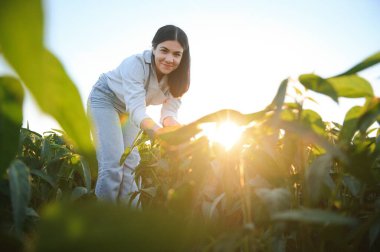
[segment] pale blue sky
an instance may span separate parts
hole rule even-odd
[[[167,24],[174,24],[184,29],[189,38],[192,60],[192,81],[190,91],[184,96],[180,116],[181,122],[188,123],[202,116],[223,108],[231,108],[246,113],[258,111],[270,103],[281,81],[289,76],[296,78],[299,74],[313,72],[325,77],[342,72],[366,57],[380,50],[380,0],[317,0],[309,1],[291,0],[263,1],[251,0],[217,1],[195,0],[191,1],[105,0],[46,0],[45,5],[46,44],[60,59],[79,89],[84,103],[93,85],[101,73],[113,69],[126,57],[150,48],[151,39],[158,28]],[[341,122],[348,107],[363,101],[343,99],[340,106],[321,96],[315,96],[320,103],[318,107],[309,105],[318,111],[325,119]],[[28,97],[25,106],[25,120],[29,121],[31,129],[41,132],[57,126],[54,121],[43,116],[34,107]],[[377,66],[361,74],[373,83],[376,95],[380,96],[380,67]],[[157,107],[149,110],[153,117],[157,117]]]

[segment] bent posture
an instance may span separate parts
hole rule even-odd
[[[95,189],[95,193],[99,199],[115,202],[129,200],[129,194],[137,189],[133,176],[133,172],[140,160],[138,151],[134,150],[128,157],[123,165],[119,166],[119,161],[125,148],[131,145],[140,129],[146,131],[152,138],[159,134],[161,126],[153,121],[146,113],[146,106],[162,104],[160,124],[164,127],[178,125],[177,119],[177,113],[181,103],[180,97],[188,90],[190,83],[190,54],[187,36],[184,31],[174,25],[167,25],[158,29],[152,41],[152,49],[126,58],[117,68],[101,75],[99,79],[93,87],[88,100],[88,111],[93,123],[93,136],[95,141],[99,172]],[[128,120],[124,122],[119,119],[127,116]]]

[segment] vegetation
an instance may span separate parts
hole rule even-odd
[[[163,135],[153,143],[141,133],[133,146],[139,150],[142,160],[134,173],[139,189],[132,194],[131,201],[137,197],[140,208],[135,209],[98,202],[94,198],[93,189],[96,172],[93,150],[89,136],[89,125],[77,91],[59,62],[42,44],[42,10],[40,1],[13,1],[4,1],[0,14],[0,51],[20,77],[0,76],[0,152],[0,248],[5,251],[101,251],[105,250],[124,251],[128,249],[135,251],[380,251],[380,98],[374,96],[370,83],[358,75],[359,72],[380,62],[380,52],[370,56],[344,73],[328,78],[323,78],[314,74],[301,75],[298,80],[305,88],[293,87],[288,79],[282,82],[272,102],[264,110],[245,115],[233,110],[223,110],[206,116],[190,124]],[[59,131],[49,131],[42,135],[21,127],[23,94],[20,80],[33,94],[41,107],[59,121],[66,133]],[[312,99],[310,90],[325,95],[338,102],[340,97],[365,99],[364,105],[352,107],[346,114],[343,124],[323,121],[318,113],[304,107],[304,101]],[[228,121],[238,124],[243,133],[238,141],[228,150],[205,135],[204,125],[218,124]],[[122,159],[126,157],[131,149],[127,149]]]

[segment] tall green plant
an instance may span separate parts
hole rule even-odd
[[[6,0],[1,2],[0,15],[0,46],[2,54],[34,97],[40,108],[45,112],[53,116],[59,123],[83,154],[90,156],[93,154],[93,146],[90,137],[90,125],[85,113],[80,97],[79,93],[71,79],[66,73],[60,61],[50,52],[44,47],[44,21],[42,4],[40,0],[23,1],[21,0]],[[8,134],[5,127],[3,135]],[[0,170],[4,174],[4,168]]]

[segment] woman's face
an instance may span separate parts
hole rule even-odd
[[[153,48],[153,53],[155,56],[155,60],[156,72],[159,79],[164,75],[168,74],[175,70],[179,65],[182,58],[183,53],[183,49],[179,42],[174,40],[169,40],[161,43],[157,45],[157,46],[154,50]]]

